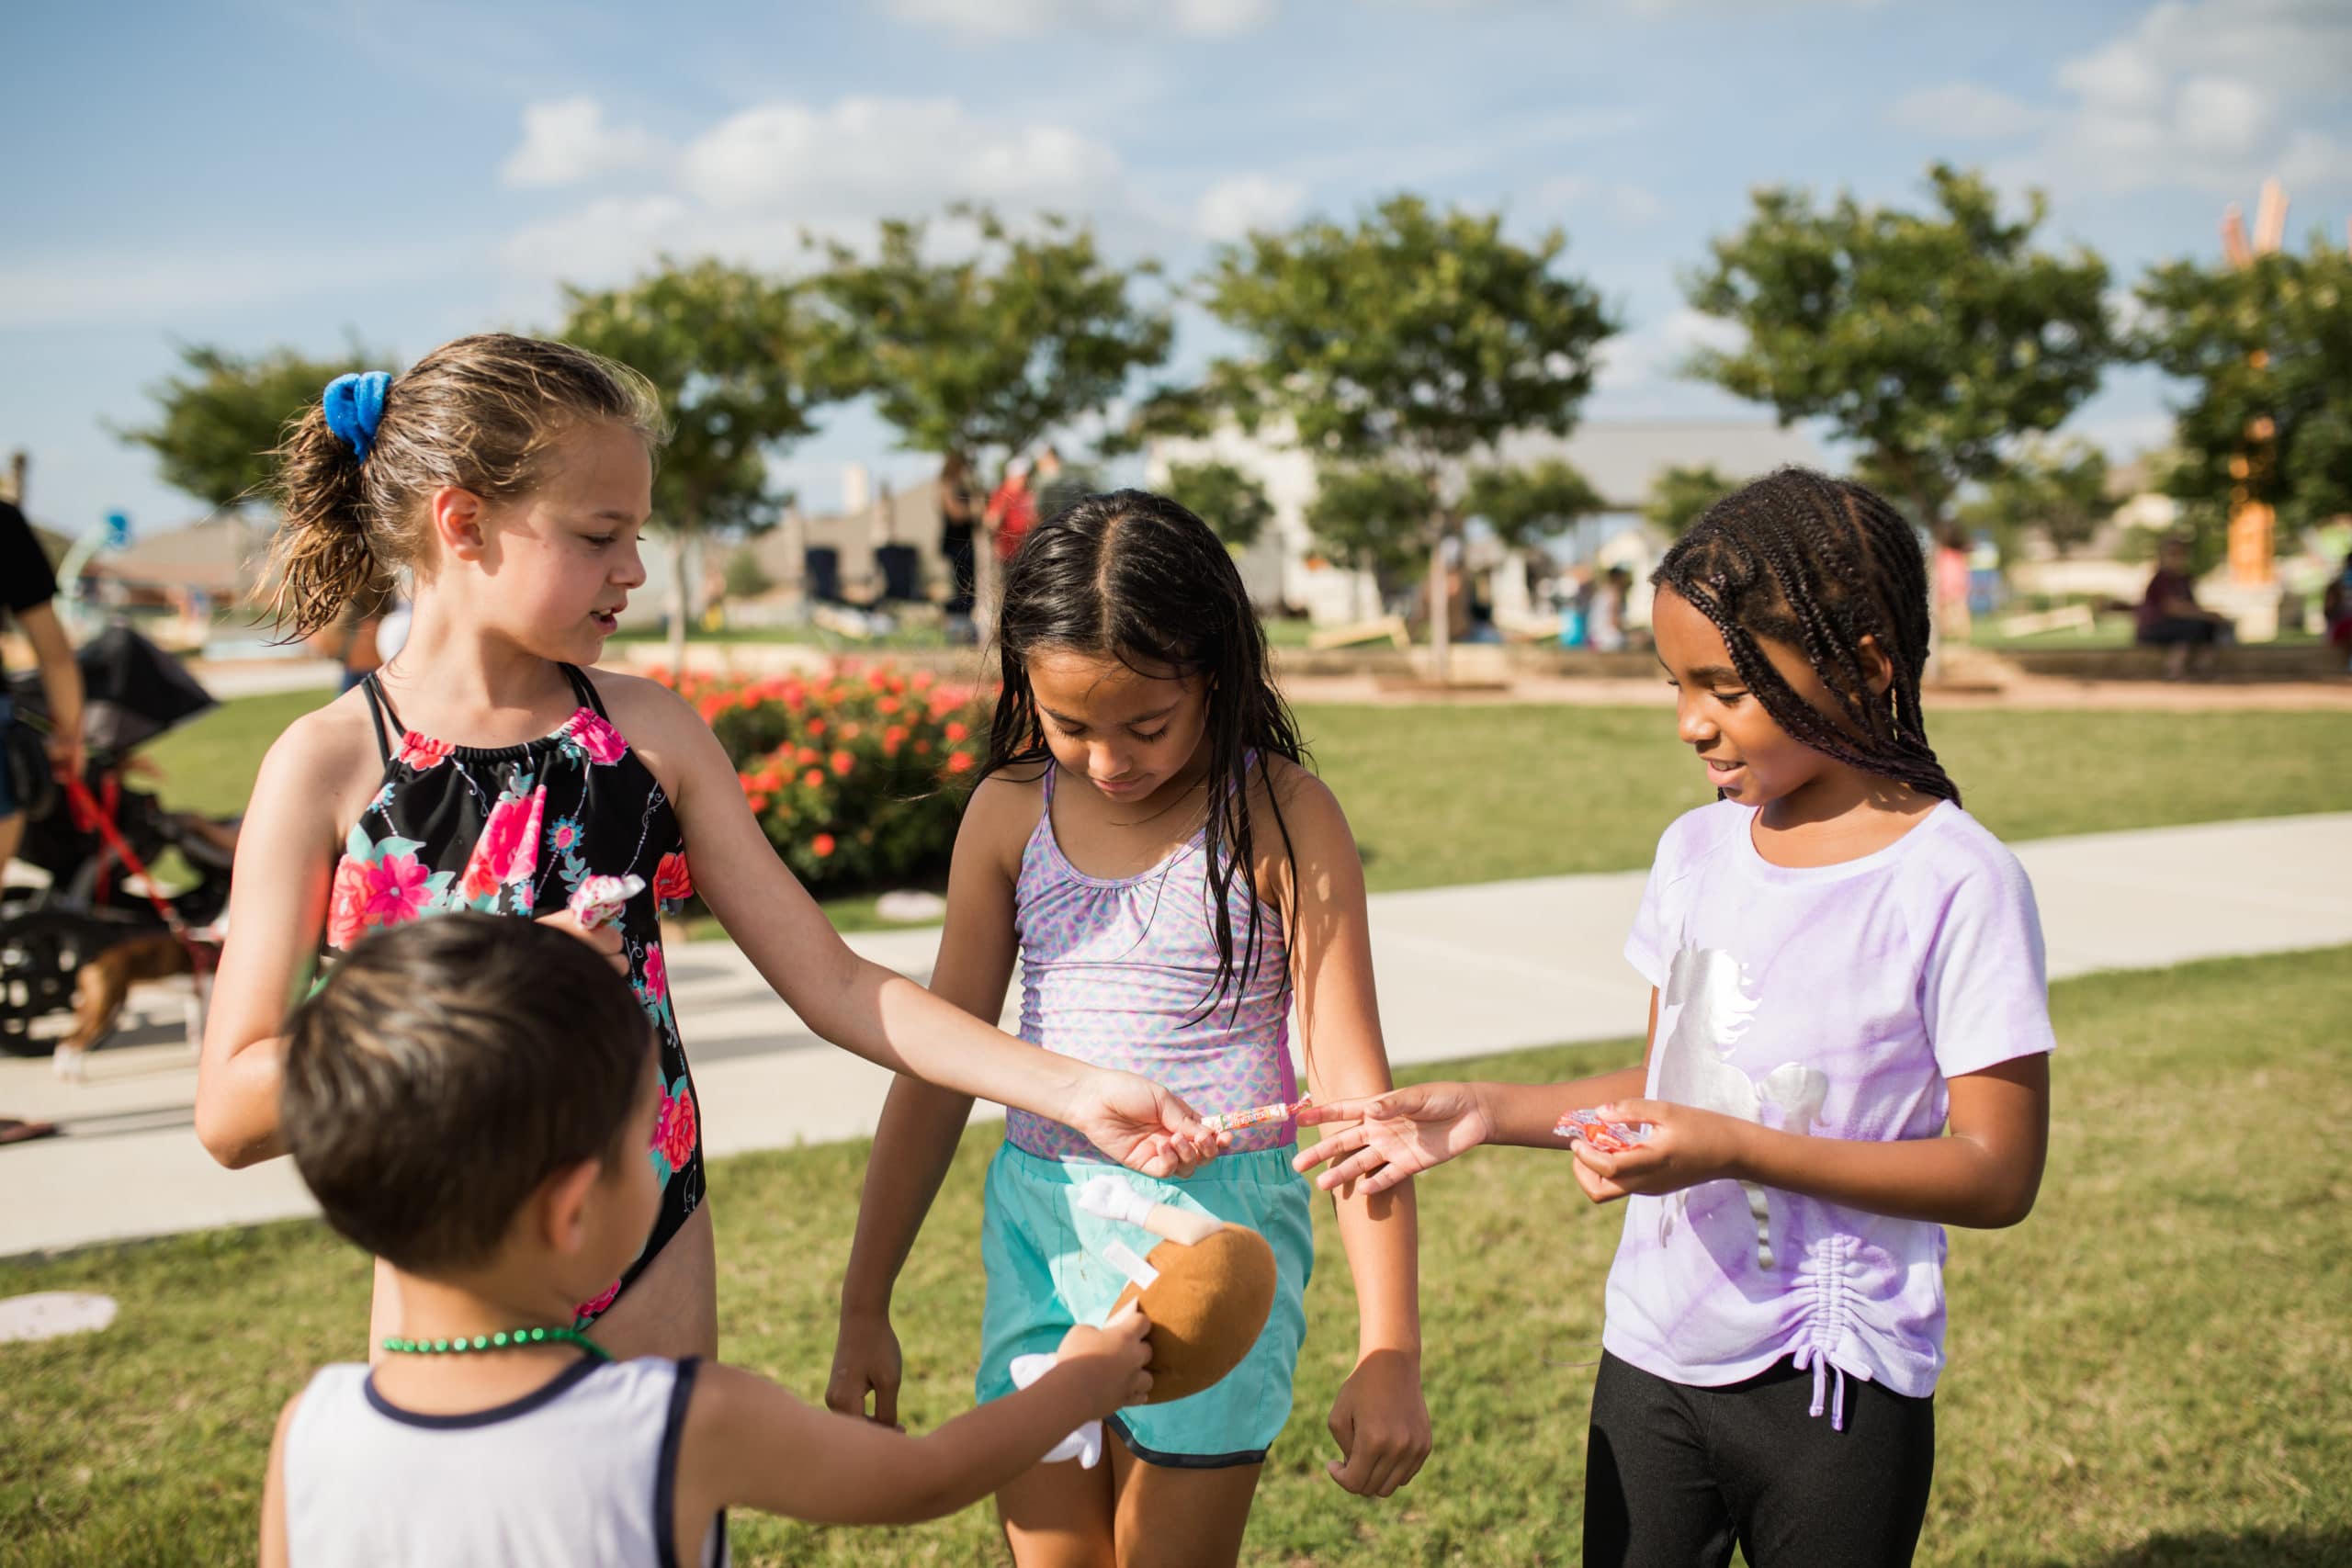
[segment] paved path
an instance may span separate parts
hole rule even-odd
[[[1384,1024],[1395,1061],[1427,1062],[1553,1043],[1618,1038],[1640,1032],[1646,989],[1618,954],[1645,880],[1639,872],[1538,879],[1374,896],[1371,905]],[[0,1151],[11,1199],[0,1211],[0,1256],[307,1213],[311,1206],[288,1161],[228,1173],[209,1160],[190,1131],[194,1071],[183,1041],[183,999],[161,987],[134,999],[143,1024],[92,1059],[88,1082],[59,1084],[44,1061],[0,1060],[0,1111],[61,1122],[66,1136]],[[2040,897],[2053,977],[2216,956],[2352,943],[2352,901],[2343,879],[2352,861],[2352,813],[2047,840],[2018,846]],[[673,951],[670,972],[703,1099],[708,1149],[717,1156],[870,1134],[889,1075],[809,1035],[729,943],[695,942]],[[851,943],[871,957],[922,978],[934,957],[935,930],[855,935]]]

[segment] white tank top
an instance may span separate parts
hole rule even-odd
[[[377,1392],[367,1365],[336,1363],[322,1369],[308,1386],[289,1427],[283,1459],[289,1559],[295,1568],[572,1568],[582,1563],[680,1568],[673,1546],[674,1482],[680,1439],[698,1362],[651,1359],[604,1363],[586,1356],[530,1394],[496,1408],[463,1415],[429,1415],[398,1409]],[[712,1521],[702,1561],[718,1568],[728,1561],[723,1514]]]

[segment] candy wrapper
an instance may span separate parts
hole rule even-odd
[[[1600,1153],[1622,1153],[1645,1142],[1654,1129],[1647,1123],[1633,1123],[1603,1119],[1597,1110],[1580,1109],[1565,1113],[1555,1127],[1555,1134],[1573,1141],[1583,1140]]]
[[[595,875],[585,879],[571,896],[567,905],[583,929],[594,930],[618,918],[628,901],[645,889],[647,883],[639,876]]]
[[[1203,1124],[1212,1134],[1233,1132],[1248,1128],[1288,1120],[1311,1102],[1311,1095],[1292,1102],[1276,1102],[1240,1111],[1224,1113],[1203,1118]]]

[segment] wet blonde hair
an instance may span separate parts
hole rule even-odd
[[[493,501],[526,494],[543,479],[541,461],[550,446],[582,423],[605,418],[627,424],[656,452],[667,435],[658,392],[645,377],[624,365],[565,344],[503,333],[464,336],[436,349],[391,381],[366,461],[329,427],[322,403],[312,403],[289,423],[277,449],[274,490],[283,514],[268,572],[271,616],[293,639],[306,638],[330,625],[373,585],[422,558],[429,534],[424,501],[435,490],[450,485]]]

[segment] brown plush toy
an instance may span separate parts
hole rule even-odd
[[[1097,1178],[1080,1191],[1080,1206],[1105,1217],[1128,1221],[1163,1238],[1136,1269],[1128,1265],[1131,1281],[1114,1305],[1112,1316],[1138,1300],[1149,1324],[1151,1388],[1145,1404],[1165,1403],[1196,1393],[1216,1383],[1242,1361],[1264,1328],[1275,1295],[1276,1271],[1272,1250],[1262,1235],[1253,1230],[1167,1205],[1153,1205],[1117,1177]]]

